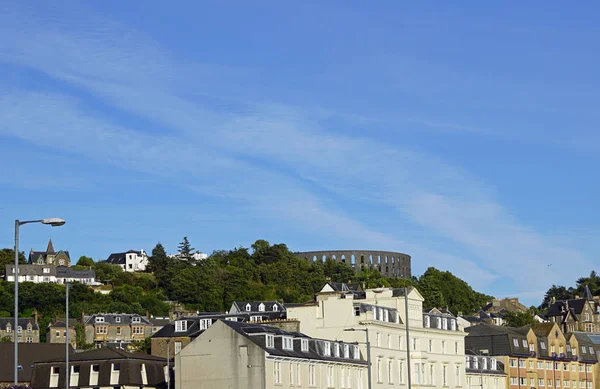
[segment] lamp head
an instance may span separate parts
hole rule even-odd
[[[63,219],[57,218],[45,218],[47,219],[42,219],[41,223],[44,224],[50,225],[54,227],[56,227],[64,225],[67,222]]]

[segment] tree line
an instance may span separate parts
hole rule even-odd
[[[121,312],[167,316],[172,301],[182,303],[186,309],[211,312],[225,312],[234,300],[245,301],[279,301],[297,303],[310,301],[326,282],[358,282],[366,288],[415,286],[425,299],[424,306],[429,307],[447,308],[454,313],[473,314],[493,297],[476,292],[464,281],[447,271],[429,268],[421,276],[408,279],[385,278],[376,270],[363,269],[357,273],[350,265],[332,260],[310,262],[293,254],[285,244],[271,244],[264,240],[258,240],[248,248],[241,247],[213,252],[208,258],[200,261],[193,261],[191,256],[193,249],[187,238],[179,246],[180,258],[169,257],[162,244],[158,243],[151,252],[147,273],[126,273],[119,266],[82,256],[73,268],[94,268],[98,281],[112,285],[112,291],[106,295],[96,293],[86,285],[74,284],[70,287],[70,314],[72,318],[80,317],[82,313]],[[32,315],[34,308],[38,312],[40,328],[44,340],[46,326],[53,318],[65,315],[65,289],[63,285],[24,283],[19,288],[19,310],[21,315]],[[0,285],[0,317],[11,316],[13,311],[13,283],[2,281]],[[10,249],[5,249],[7,257],[12,257]]]

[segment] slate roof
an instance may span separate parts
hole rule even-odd
[[[285,312],[285,307],[280,303],[276,301],[234,301],[230,310],[230,313],[253,312],[281,312]],[[259,311],[259,305],[264,303],[265,311]],[[249,303],[250,307],[249,312],[246,308]],[[277,308],[275,311],[272,306],[276,306]]]
[[[125,264],[126,262],[126,254],[133,253],[138,254],[136,255],[141,255],[141,251],[132,250],[128,250],[130,251],[119,253],[113,253],[109,255],[109,256],[106,260],[107,263],[114,264]]]
[[[579,345],[578,356],[579,360],[587,362],[595,363],[600,360],[600,334],[596,333],[592,333],[576,331],[569,334],[569,340],[572,335],[576,338]],[[582,346],[586,347],[586,352],[582,352]],[[593,353],[590,353],[590,347],[592,351],[593,349]]]
[[[487,349],[490,356],[497,355],[505,355],[526,356],[530,356],[529,346],[526,335],[529,329],[527,328],[517,328],[502,326],[498,326],[482,323],[477,325],[471,326],[464,329],[467,334],[465,338],[465,350],[480,350]],[[514,344],[514,339],[517,339],[517,345]],[[523,342],[525,339],[525,345]]]
[[[34,364],[41,361],[62,356],[64,361],[65,348],[65,344],[35,343],[19,343],[19,362],[23,369],[18,371],[19,381],[30,382]],[[12,342],[6,343],[0,342],[0,354],[2,357],[2,363],[0,363],[0,382],[13,382],[14,378],[14,345]],[[71,346],[69,347],[72,356],[73,351]]]
[[[53,244],[50,238],[46,251],[33,251],[33,249],[30,250],[28,261],[29,264],[33,264],[37,262],[37,260],[41,257],[45,263],[48,254],[57,255],[60,253],[64,253],[70,262],[70,256],[69,251],[63,250],[55,251]]]
[[[151,317],[147,320],[154,326],[164,326],[169,324],[170,322],[169,318],[155,318]]]
[[[32,329],[35,330],[39,330],[39,326],[38,323],[34,322],[34,318],[27,318],[19,317],[18,322],[19,326],[21,326],[23,330],[27,330],[27,326],[30,322],[32,325]],[[0,330],[6,330],[7,323],[8,324],[10,324],[11,329],[13,328],[14,324],[14,318],[12,318],[0,317]],[[2,355],[1,352],[0,355]]]
[[[299,332],[288,332],[275,327],[256,324],[243,323],[228,321],[221,321],[223,323],[261,348],[270,355],[302,359],[320,360],[365,365],[367,364],[360,354],[358,355],[359,359],[354,359],[354,348],[350,346],[350,358],[335,357],[333,350],[329,351],[331,356],[326,356],[324,351],[326,342],[333,348],[333,344],[337,343],[340,344],[340,355],[343,356],[343,342],[311,338]],[[283,336],[289,336],[293,338],[293,350],[287,350],[283,349]],[[266,347],[266,337],[262,334],[269,334],[274,336],[274,347]],[[301,339],[307,339],[309,342],[309,350],[306,352],[301,351]],[[354,343],[345,343],[350,344],[354,345]]]
[[[165,358],[152,355],[146,353],[134,352],[130,352],[116,348],[110,347],[104,347],[100,348],[76,353],[68,358],[70,362],[96,361],[99,360],[121,360],[126,359],[149,360],[166,362]],[[65,362],[64,354],[56,358],[43,360],[43,362]],[[63,349],[64,351],[64,345],[62,345]]]
[[[65,318],[59,318],[51,321],[48,326],[50,328],[65,328]],[[70,328],[74,328],[75,326],[78,322],[78,320],[72,318],[68,320],[69,329]]]
[[[547,317],[564,316],[567,310],[567,304],[569,309],[576,315],[580,315],[588,301],[590,301],[585,298],[578,299],[573,299],[565,301],[557,301],[550,306],[546,314]],[[593,308],[594,313],[598,313],[596,307],[597,307],[598,303],[592,300]]]
[[[98,324],[121,325],[133,324],[138,325],[152,325],[148,318],[137,314],[130,314],[108,313],[102,313],[98,314],[95,314],[85,317],[85,324],[88,325]],[[96,317],[104,317],[104,322],[96,323]],[[135,317],[140,317],[140,323],[135,323],[131,320]]]
[[[347,283],[331,282],[326,283],[335,291],[355,291],[355,292],[359,291],[363,291],[361,286],[360,283]]]
[[[56,278],[70,278],[91,279],[96,277],[94,269],[82,270],[75,270],[69,267],[65,266],[56,266]]]

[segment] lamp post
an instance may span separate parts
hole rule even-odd
[[[66,307],[65,320],[66,336],[65,341],[66,345],[65,356],[66,360],[65,379],[65,389],[69,389],[70,372],[69,369],[69,323],[68,325],[69,319],[69,284],[68,279],[65,283],[66,291]]]
[[[356,328],[347,328],[349,329],[344,329],[344,331],[364,331],[365,333],[366,338],[367,360],[367,367],[368,385],[368,389],[372,389],[371,372],[371,354],[369,338],[368,333],[368,328],[354,329]]]
[[[25,221],[15,220],[15,245],[14,249],[15,259],[15,266],[14,270],[15,274],[14,287],[14,326],[15,330],[13,338],[14,342],[14,386],[18,385],[18,285],[19,271],[18,267],[19,257],[19,227],[24,224],[39,223],[50,225],[54,227],[65,225],[65,220],[57,218],[45,218],[47,219],[31,220]]]

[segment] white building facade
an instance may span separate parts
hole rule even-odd
[[[301,306],[287,307],[287,317],[300,320],[300,332],[314,337],[336,339],[348,342],[359,342],[366,356],[365,329],[369,335],[372,372],[372,388],[379,389],[394,387],[408,388],[408,368],[411,372],[411,388],[423,388],[442,387],[451,389],[466,387],[464,338],[466,334],[458,325],[455,317],[448,312],[433,309],[423,312],[423,298],[415,288],[408,288],[408,319],[406,315],[404,289],[369,289],[362,293],[340,292],[326,292],[317,294],[316,302]],[[409,323],[410,339],[406,337],[406,322]],[[410,366],[407,357],[410,352]]]
[[[134,250],[130,250],[126,252],[118,253],[113,253],[107,258],[106,262],[111,264],[118,265],[122,267],[123,271],[130,272],[140,272],[145,271],[148,265],[148,257],[145,251],[142,249],[138,251]]]
[[[49,283],[63,284],[67,282],[71,283],[76,282],[88,285],[96,285],[95,278],[95,271],[91,269],[87,270],[76,270],[65,266],[20,264],[18,270],[19,274],[18,278],[18,282]],[[5,281],[14,282],[15,278],[15,269],[14,265],[6,265]]]

